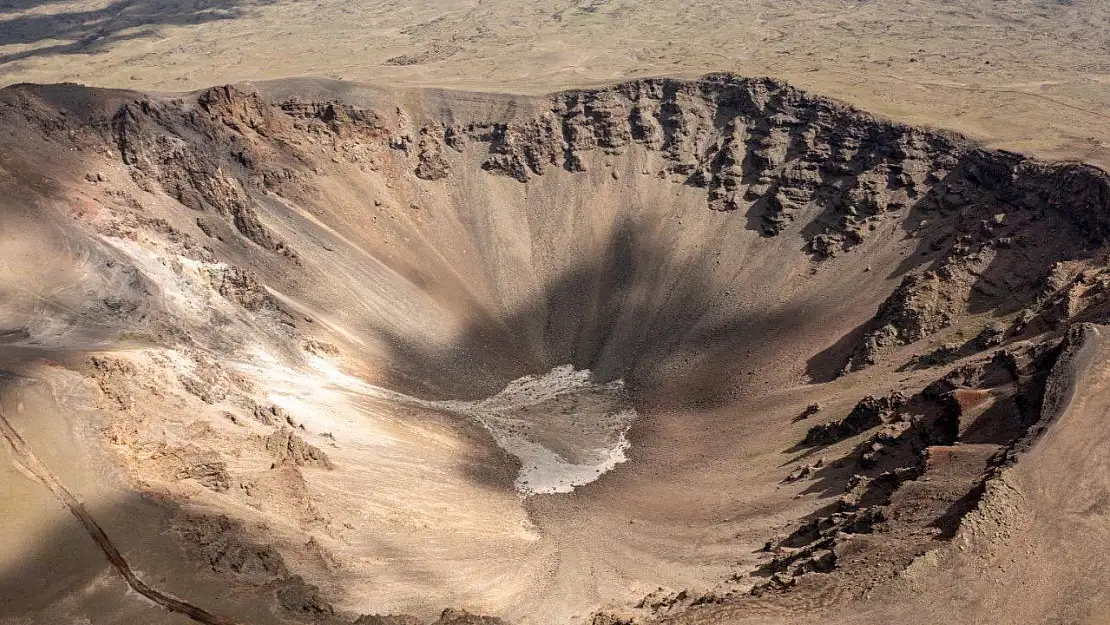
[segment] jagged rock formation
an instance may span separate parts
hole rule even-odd
[[[789,223],[803,216],[820,216],[820,226],[806,237],[814,256],[823,259],[854,247],[886,212],[906,208],[955,162],[958,140],[867,117],[852,109],[827,101],[812,99],[786,85],[770,80],[740,80],[720,75],[694,83],[659,80],[640,81],[598,91],[573,92],[556,96],[550,110],[537,119],[494,127],[476,137],[490,142],[490,156],[482,166],[525,182],[551,165],[580,172],[592,151],[619,154],[635,143],[661,152],[667,164],[661,174],[682,183],[704,188],[710,209],[735,210],[753,205],[760,231],[767,236],[779,235]]]
[[[887,396],[877,398],[870,395],[864,397],[847,416],[841,420],[812,427],[807,433],[804,443],[811,445],[817,445],[835,442],[896,419],[905,402],[905,398],[896,391]]]
[[[281,253],[292,259],[296,259],[296,254],[271,234],[261,222],[249,196],[239,180],[229,175],[221,166],[197,151],[194,144],[168,134],[155,135],[157,143],[150,145],[136,138],[151,131],[143,128],[143,124],[157,124],[158,113],[144,103],[123,108],[115,119],[119,149],[125,163],[131,167],[132,175],[144,189],[151,190],[154,183],[160,185],[162,190],[186,206],[200,212],[215,212],[234,227],[241,235],[264,248]],[[224,138],[215,126],[196,128],[182,127],[177,133],[201,132],[218,141]],[[219,229],[214,223],[198,219],[198,226],[209,236],[219,237]],[[206,97],[197,102],[202,108],[212,102]],[[164,120],[180,120],[182,116],[160,116]]]
[[[265,438],[265,449],[274,459],[273,467],[283,466],[289,464],[296,466],[311,466],[327,468],[332,468],[325,453],[314,446],[305,442],[288,427],[282,427]]]

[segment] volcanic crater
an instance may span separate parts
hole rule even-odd
[[[1,90],[2,279],[3,413],[26,471],[6,468],[12,532],[28,532],[35,556],[5,546],[0,596],[17,598],[2,610],[36,622],[65,622],[95,612],[101,622],[163,622],[166,608],[202,622],[297,623],[634,623],[773,613],[785,618],[906,591],[899,580],[1002,509],[1006,471],[1057,414],[1068,373],[1107,312],[1106,240],[1110,178],[1092,165],[1043,162],[982,147],[955,134],[897,124],[771,80],[717,74],[695,80],[647,79],[542,97],[378,87],[308,79],[219,87],[181,96],[27,84]],[[135,600],[135,583],[42,484],[55,479],[79,499],[135,577],[202,613]]]

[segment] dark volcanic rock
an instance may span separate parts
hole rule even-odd
[[[233,226],[239,234],[263,248],[296,260],[296,253],[270,231],[261,221],[254,201],[229,164],[223,166],[226,156],[203,152],[200,146],[209,144],[185,139],[198,134],[215,140],[235,144],[231,136],[237,128],[226,123],[229,118],[203,116],[194,111],[189,115],[180,103],[142,101],[124,106],[116,116],[114,122],[116,142],[124,163],[129,166],[133,177],[140,186],[150,190],[156,185],[172,198],[197,211],[217,213]],[[247,103],[240,107],[240,113],[262,125],[270,108],[258,104],[256,100],[227,88],[221,91],[225,99],[233,97]]]
[[[922,339],[934,332],[949,326],[956,312],[956,307],[951,294],[941,277],[934,272],[927,272],[923,274],[913,274],[905,278],[893,294],[884,301],[873,322],[875,326],[857,346],[845,367],[846,371],[858,370],[874,364],[885,348],[895,347],[912,343]]]
[[[877,398],[871,395],[864,397],[847,416],[840,420],[812,427],[808,432],[804,441],[806,445],[819,445],[832,443],[850,437],[895,418],[899,410],[905,405],[906,399],[900,392],[894,392],[889,395]]]
[[[262,586],[288,577],[289,571],[282,557],[272,545],[261,543],[248,538],[243,523],[225,516],[193,516],[185,517],[176,522],[174,529],[185,539],[185,545],[204,563],[216,572],[231,574],[237,579],[253,585]]]
[[[473,614],[465,610],[460,610],[451,608],[447,608],[441,614],[439,618],[431,625],[507,625],[506,622],[499,618]]]
[[[360,615],[351,625],[425,625],[424,621],[414,616],[408,615],[383,615],[376,614],[372,615]]]
[[[276,591],[276,597],[280,606],[287,611],[300,615],[315,618],[329,617],[334,615],[334,609],[331,604],[324,600],[317,586],[307,583],[300,575],[287,578]]]

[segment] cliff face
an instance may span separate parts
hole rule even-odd
[[[535,98],[424,91],[392,93],[339,84],[260,84],[260,93],[224,86],[176,98],[62,87],[18,86],[0,92],[0,118],[12,139],[0,145],[7,241],[0,340],[18,352],[69,358],[63,370],[84,381],[108,423],[100,441],[126,471],[125,487],[175,505],[168,534],[152,521],[150,541],[176,535],[232,585],[212,601],[233,612],[241,595],[275,606],[274,622],[354,617],[377,609],[431,616],[446,605],[474,607],[522,622],[559,623],[608,603],[633,605],[654,587],[732,579],[721,594],[678,593],[639,603],[644,618],[732,597],[835,585],[849,594],[893,575],[938,537],[948,537],[978,496],[983,475],[1034,422],[1057,340],[1076,321],[1103,321],[1110,313],[1103,248],[1110,223],[1110,176],[1095,168],[984,150],[962,137],[892,123],[772,80],[712,75],[693,81],[653,79]],[[511,488],[518,467],[473,422],[447,417],[426,400],[493,398],[511,382],[568,365],[619,387],[640,416],[632,426],[630,461],[566,501],[520,502]],[[256,553],[239,566],[211,555],[221,544]],[[807,519],[780,533],[782,518]]]
[[[598,91],[572,92],[555,96],[550,113],[539,120],[497,127],[485,168],[525,181],[552,165],[574,171],[583,169],[583,152],[619,151],[635,143],[659,152],[666,164],[659,173],[679,183],[705,189],[708,207],[717,211],[748,210],[762,235],[779,235],[793,220],[817,217],[821,227],[807,231],[805,242],[818,257],[845,251],[861,241],[868,223],[910,204],[957,163],[960,142],[935,134],[878,120],[836,103],[811,97],[777,81],[713,76],[694,83],[660,80],[641,81]]]
[[[980,150],[961,138],[881,120],[835,102],[812,97],[777,81],[716,75],[698,81],[644,80],[597,90],[559,93],[536,116],[506,122],[425,120],[418,127],[398,109],[394,125],[383,114],[339,103],[305,104],[295,99],[275,105],[227,86],[203,92],[189,105],[182,100],[125,104],[113,122],[121,156],[139,176],[154,176],[168,193],[196,210],[203,201],[222,214],[240,214],[238,194],[222,177],[239,173],[253,189],[276,189],[299,173],[272,161],[285,148],[299,164],[307,164],[305,146],[327,140],[351,162],[361,162],[357,151],[372,152],[387,148],[403,152],[415,165],[412,172],[423,180],[442,180],[450,174],[445,152],[475,141],[487,150],[481,169],[526,182],[553,169],[582,172],[591,154],[619,154],[637,145],[658,153],[665,167],[649,173],[705,190],[708,208],[725,211],[747,210],[761,233],[773,237],[798,218],[810,223],[803,237],[807,248],[819,259],[857,246],[877,221],[902,217],[908,209],[951,211],[972,203],[989,201],[1061,212],[1098,237],[1104,227],[1108,188],[1106,176],[1090,165],[1037,163],[1013,154]]]

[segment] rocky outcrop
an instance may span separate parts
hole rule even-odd
[[[417,177],[426,180],[441,180],[447,177],[449,165],[442,152],[445,140],[442,128],[431,124],[427,124],[421,128],[419,145],[418,164],[414,172]]]
[[[189,515],[176,521],[174,529],[184,540],[184,544],[196,555],[198,560],[206,564],[213,572],[232,574],[237,580],[258,586],[263,586],[288,577],[289,571],[282,556],[272,545],[254,541],[248,537],[243,523],[223,515],[213,516]]]
[[[409,615],[385,615],[376,614],[372,615],[360,615],[351,625],[425,625],[424,621],[416,617]]]
[[[865,238],[869,224],[890,211],[905,209],[924,188],[928,172],[936,179],[953,165],[958,144],[949,138],[874,119],[843,105],[805,95],[781,83],[769,79],[754,80],[716,74],[696,82],[659,79],[638,81],[593,91],[575,91],[554,95],[550,110],[533,119],[483,128],[459,128],[454,132],[490,143],[485,169],[526,182],[552,165],[579,172],[587,167],[592,152],[619,153],[634,143],[661,153],[667,163],[666,172],[678,182],[705,188],[709,208],[726,211],[747,208],[759,212],[759,230],[767,236],[779,235],[801,215],[820,219],[822,228],[805,236],[815,258],[829,257],[857,245]]]
[[[871,395],[865,396],[853,409],[850,413],[841,420],[814,426],[808,432],[803,442],[807,445],[821,445],[833,443],[855,435],[884,423],[896,419],[907,400],[901,393],[896,391],[889,395],[877,398]]]
[[[273,459],[272,468],[289,465],[300,467],[307,466],[326,468],[331,468],[331,464],[324,452],[318,448],[304,441],[290,427],[282,427],[266,437],[264,443],[265,449]]]
[[[557,165],[565,154],[562,148],[562,129],[557,126],[555,115],[546,115],[542,118],[522,124],[509,126],[504,124],[494,125],[485,130],[469,129],[472,139],[489,142],[489,156],[481,166],[487,171],[509,176],[525,183],[535,175],[542,175],[546,166]],[[577,161],[568,161],[565,166],[570,171],[581,171],[582,165]]]
[[[447,607],[431,625],[507,625],[506,621],[495,617],[485,616],[471,613],[465,610],[460,610]],[[425,625],[425,621],[411,615],[362,615],[355,620],[352,625]]]
[[[914,355],[910,362],[919,369],[946,363],[1017,337],[1060,328],[1067,320],[1084,316],[1095,321],[1110,312],[1103,279],[1094,259],[1089,258],[1090,232],[1068,211],[1026,207],[1013,197],[1010,188],[997,188],[998,179],[1009,180],[1018,174],[991,171],[988,178],[982,163],[972,159],[960,167],[959,176],[937,183],[915,207],[918,223],[907,228],[918,240],[919,256],[936,258],[931,266],[908,273],[890,296],[883,302],[845,363],[843,373],[864,369],[898,348],[932,337],[934,347],[927,353]],[[966,316],[991,310],[996,318],[1017,313],[1005,321],[991,321],[970,341],[937,345],[937,339]],[[1052,233],[1051,237],[1033,237],[1034,231]],[[1081,259],[1059,262],[1061,254]],[[1003,162],[1011,157],[1001,154]]]
[[[507,625],[506,622],[499,618],[474,614],[467,611],[451,608],[447,608],[442,612],[440,616],[432,625]]]
[[[882,353],[890,348],[911,344],[949,326],[959,310],[950,285],[933,271],[906,276],[894,293],[885,300],[872,322],[873,328],[855,348],[845,367],[846,371],[860,370],[875,363]]]
[[[387,139],[389,135],[383,117],[377,112],[335,101],[321,102],[307,102],[294,98],[282,103],[276,108],[292,119],[291,128],[295,130],[320,135],[330,135],[346,139],[357,139],[365,141],[379,142]],[[241,92],[238,97],[243,98]]]
[[[188,111],[180,101],[152,103],[147,100],[124,106],[114,118],[114,131],[118,148],[124,163],[129,166],[132,176],[141,187],[149,191],[158,189],[195,211],[217,214],[248,240],[265,249],[296,260],[296,253],[277,237],[262,223],[257,207],[225,155],[208,153],[203,146],[236,144],[231,136],[237,128],[233,118],[220,115],[203,116],[197,111]],[[249,98],[257,106],[239,107],[248,111],[241,114],[263,126],[268,108]],[[207,135],[206,141],[189,141],[198,134]]]
[[[274,546],[270,537],[263,541],[252,538],[243,522],[221,515],[183,514],[173,522],[172,529],[183,539],[182,544],[195,560],[204,564],[212,571],[229,577],[237,582],[266,589],[272,592],[278,606],[292,615],[309,619],[314,623],[339,622],[326,620],[336,614],[334,608],[322,595],[318,587],[305,581],[302,577],[291,572],[283,556]]]
[[[278,604],[286,611],[304,618],[310,619],[314,622],[334,616],[335,612],[334,607],[324,599],[319,588],[315,585],[308,583],[299,575],[294,575],[284,580],[275,593]]]
[[[254,272],[232,265],[218,265],[214,264],[204,267],[212,286],[221,296],[240,305],[245,309],[254,312],[278,312],[285,314],[281,309],[276,300],[266,289]]]

